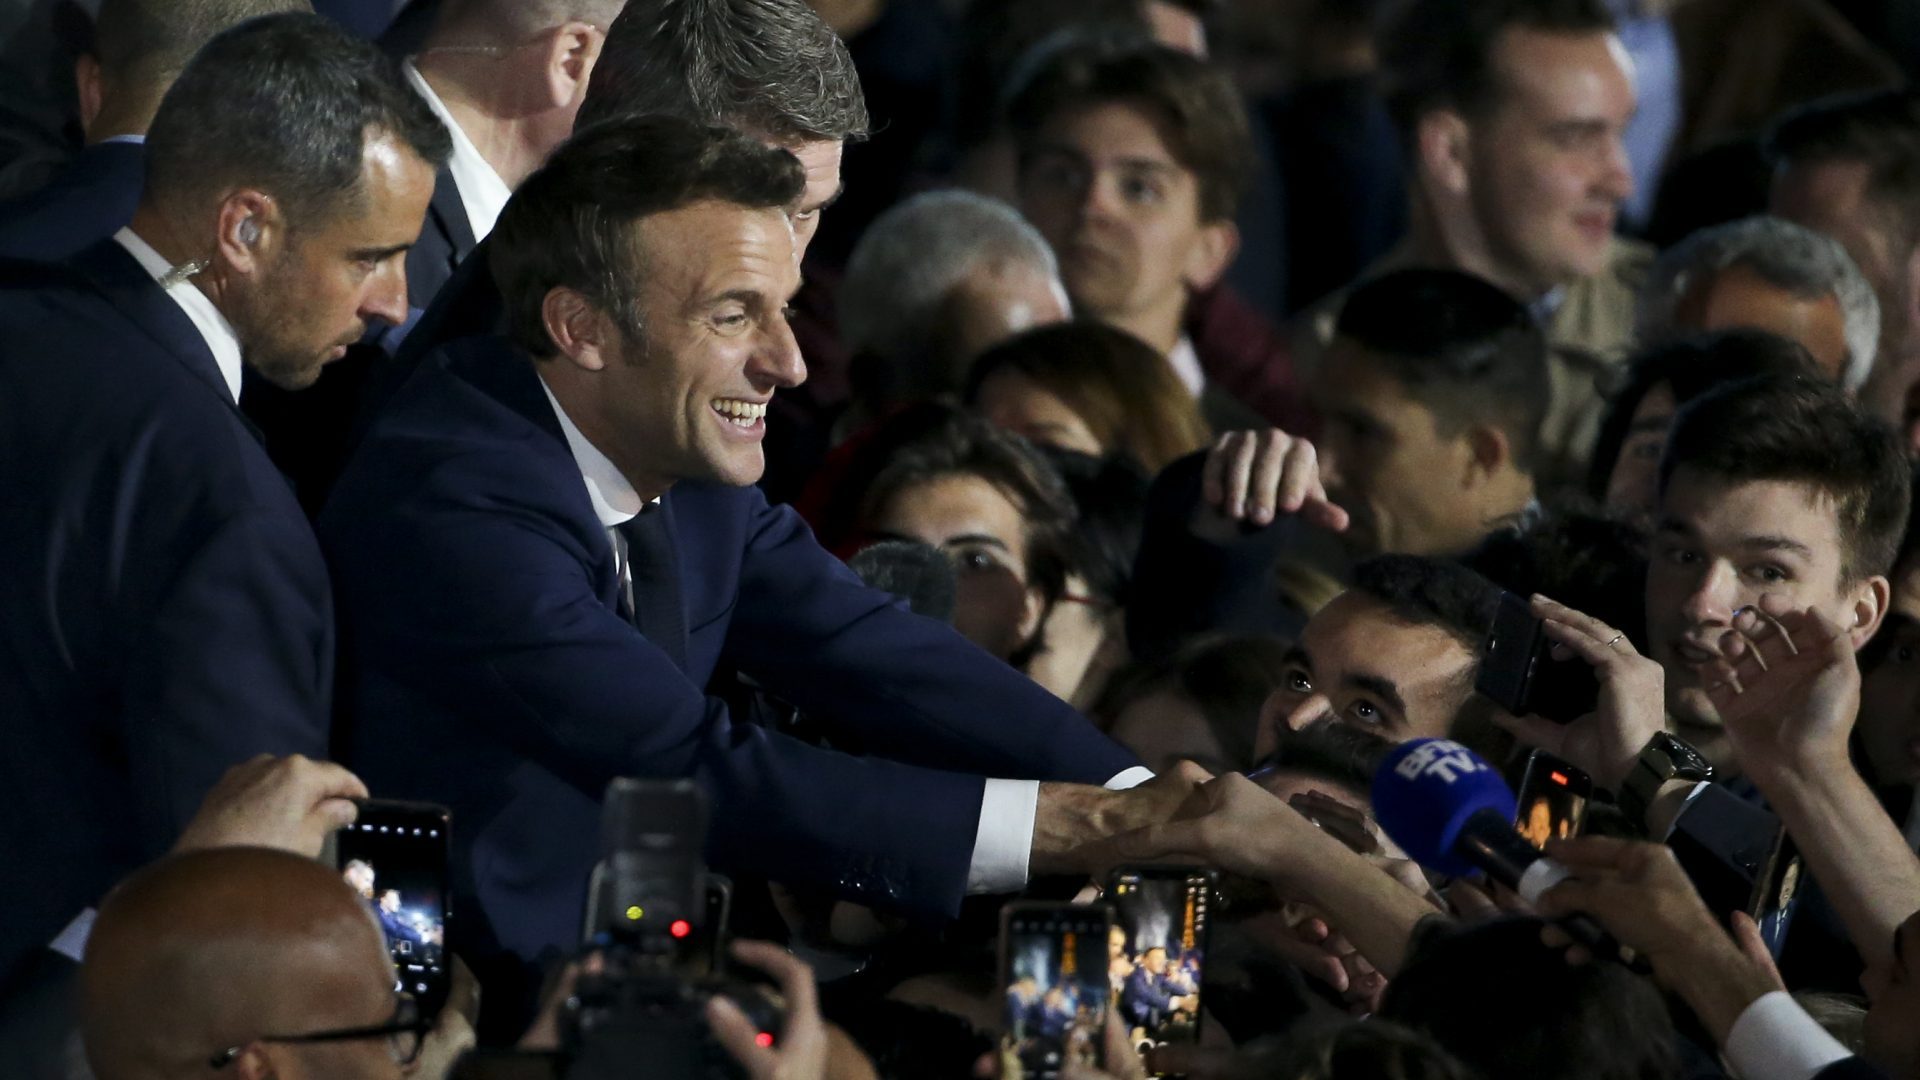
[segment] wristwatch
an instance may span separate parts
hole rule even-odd
[[[1636,827],[1643,828],[1650,805],[1661,787],[1671,780],[1710,781],[1714,775],[1713,767],[1695,748],[1672,734],[1663,731],[1654,735],[1637,757],[1636,763],[1616,793],[1619,808]]]

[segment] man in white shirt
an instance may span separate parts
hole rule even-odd
[[[453,153],[439,172],[422,234],[406,261],[411,305],[423,310],[474,246],[486,237],[514,188],[569,135],[609,28],[626,0],[452,0],[444,5],[421,51],[404,64],[407,79],[451,132]]]
[[[14,588],[0,608],[0,702],[11,742],[0,776],[23,802],[1,827],[0,986],[118,878],[168,847],[224,768],[260,753],[327,753],[333,643],[330,591],[318,546],[288,486],[237,409],[243,367],[281,388],[307,386],[375,321],[404,316],[403,255],[417,234],[436,166],[447,154],[446,132],[386,58],[313,14],[290,13],[254,20],[212,39],[182,74],[151,125],[147,190],[130,226],[61,267],[11,268],[0,280],[0,481],[9,498],[0,552]]]

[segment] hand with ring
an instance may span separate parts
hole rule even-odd
[[[1532,613],[1543,621],[1544,632],[1554,642],[1553,653],[1557,659],[1578,658],[1592,667],[1601,687],[1596,712],[1562,725],[1537,717],[1495,716],[1499,724],[1522,741],[1560,757],[1589,773],[1598,786],[1614,791],[1632,769],[1641,750],[1665,725],[1664,672],[1658,663],[1639,654],[1624,633],[1592,617],[1537,594],[1531,598]]]

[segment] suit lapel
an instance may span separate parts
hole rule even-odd
[[[457,266],[473,249],[477,242],[457,186],[449,167],[442,165],[436,176],[435,187],[429,206],[429,217],[448,243],[449,248],[448,269]]]
[[[217,391],[231,405],[233,396],[207,343],[195,325],[175,301],[169,297],[126,250],[110,238],[85,250],[73,259],[72,264],[112,306],[178,362]]]

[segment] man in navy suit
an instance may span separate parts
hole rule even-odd
[[[409,80],[449,129],[454,141],[453,155],[439,173],[421,238],[407,258],[410,303],[416,308],[426,308],[460,263],[489,232],[512,191],[570,132],[610,26],[626,0],[571,0],[534,4],[508,0],[450,0],[444,3],[421,50],[403,64]]]
[[[61,267],[0,262],[0,484],[9,508],[0,518],[0,558],[11,587],[0,613],[0,707],[10,746],[0,761],[0,784],[18,800],[0,827],[0,986],[127,871],[165,850],[224,769],[261,752],[325,755],[333,655],[332,604],[320,550],[291,492],[237,409],[243,367],[280,386],[306,385],[375,319],[397,319],[404,310],[403,255],[416,234],[447,135],[386,58],[313,14],[283,14],[252,21],[214,38],[187,67],[155,116],[148,153],[150,183],[130,226]]]
[[[80,120],[88,145],[73,162],[39,191],[0,206],[0,256],[50,260],[65,259],[106,238],[130,220],[143,188],[144,137],[164,94],[195,51],[222,30],[258,15],[310,9],[305,0],[240,0],[219,4],[183,4],[175,0],[104,0],[96,20],[92,55],[82,55],[75,64]]]
[[[1080,846],[1104,831],[1165,815],[1178,783],[1109,792],[1146,776],[1135,760],[1056,698],[936,622],[915,616],[864,585],[820,546],[790,509],[769,507],[757,489],[768,400],[805,376],[783,308],[800,280],[791,211],[805,187],[795,158],[732,132],[656,115],[595,126],[577,135],[517,191],[493,234],[493,262],[513,336],[466,338],[432,354],[373,426],[318,522],[341,609],[347,757],[380,791],[447,804],[455,816],[455,888],[463,956],[486,981],[494,1007],[534,982],[526,965],[572,949],[598,844],[601,794],[615,776],[694,777],[714,803],[708,857],[717,868],[825,890],[858,902],[946,915],[969,893],[1019,889],[1031,870],[1080,870]],[[738,721],[703,689],[722,658],[872,755],[858,759]]]

